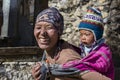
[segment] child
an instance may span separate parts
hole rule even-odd
[[[104,39],[102,38],[104,29],[103,26],[103,20],[102,15],[99,9],[95,8],[91,7],[93,8],[89,8],[87,12],[84,16],[80,24],[79,25],[80,37],[81,45],[80,43],[81,54],[80,52],[82,59],[78,60],[70,61],[64,64],[63,67],[66,68],[70,67],[74,67],[82,71],[80,74],[80,78],[83,80],[114,80],[114,70],[112,60],[112,55],[110,50],[108,46],[104,43]]]

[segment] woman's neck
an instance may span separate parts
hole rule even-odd
[[[46,50],[48,58],[49,57],[54,58],[55,54],[56,56],[58,45],[55,45],[54,47],[48,50]]]

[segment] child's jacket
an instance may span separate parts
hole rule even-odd
[[[109,48],[106,44],[102,43],[101,45],[100,43],[100,46],[96,48],[96,49],[92,51],[86,56],[80,60],[76,60],[68,62],[69,63],[64,64],[64,66],[68,66],[71,67],[69,66],[75,67],[81,70],[82,71],[86,71],[87,70],[100,72],[102,74],[112,79],[113,80],[114,80],[114,68],[112,60],[112,56],[111,52]]]

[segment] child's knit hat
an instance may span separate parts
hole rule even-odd
[[[89,7],[86,14],[84,16],[81,22],[80,23],[78,28],[80,29],[84,29],[92,31],[94,35],[96,41],[102,38],[104,29],[103,26],[103,20],[101,12],[99,9],[93,7]]]

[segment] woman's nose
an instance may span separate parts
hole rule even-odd
[[[44,36],[48,33],[47,32],[45,29],[41,29],[40,34]]]

